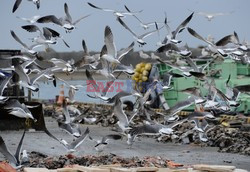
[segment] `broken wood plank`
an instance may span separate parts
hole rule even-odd
[[[219,165],[215,165],[199,164],[195,164],[197,165],[193,165],[192,167],[197,170],[202,170],[210,172],[232,172],[237,168],[234,166],[229,166]]]
[[[84,172],[110,172],[110,169],[109,168],[105,168],[93,167],[87,167],[76,165],[74,165],[73,168],[74,169]]]
[[[46,168],[24,168],[24,172],[49,172],[51,171]]]
[[[67,168],[63,168],[57,169],[57,172],[84,172],[77,169],[66,167]]]

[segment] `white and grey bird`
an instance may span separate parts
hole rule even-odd
[[[217,53],[218,53],[224,57],[228,55],[223,51],[224,50],[219,48],[211,42],[207,40],[201,36],[195,31],[192,29],[188,27],[188,29],[187,27],[189,33],[193,36],[207,43],[208,45],[208,47],[212,52]]]
[[[185,29],[187,24],[189,23],[193,16],[194,12],[192,13],[173,31],[172,32],[167,22],[167,18],[165,18],[165,27],[167,28],[168,32],[167,36],[166,37],[168,41],[169,39],[169,42],[176,44],[182,42],[182,41],[176,39],[177,35]]]
[[[21,47],[25,50],[24,51],[32,55],[33,55],[33,56],[38,54],[38,52],[34,50],[36,48],[42,46],[42,44],[37,43],[30,46],[28,46],[20,40],[18,36],[16,35],[14,31],[11,30],[11,34],[14,39],[20,44],[24,47]]]
[[[29,109],[28,108],[24,103],[20,103],[17,99],[9,99],[9,100],[5,102],[5,104],[3,108],[8,110],[9,114],[22,118],[30,118],[34,120],[35,122],[36,120],[33,116]]]
[[[97,140],[93,139],[90,135],[89,138],[89,139],[95,142],[96,143],[94,147],[97,152],[102,152],[109,143],[110,140],[118,140],[122,139],[122,136],[117,134],[111,134],[104,136],[100,139],[102,140]]]
[[[64,3],[64,11],[66,15],[65,17],[58,18],[54,15],[49,15],[42,17],[37,20],[38,23],[53,23],[58,25],[62,27],[67,31],[65,32],[70,32],[76,28],[76,26],[74,26],[82,20],[82,19],[86,18],[91,15],[90,14],[82,17],[74,21],[73,21],[71,16],[69,12],[69,9],[67,3]]]
[[[16,1],[13,7],[12,12],[13,14],[15,12],[20,5],[22,1],[23,0],[16,0]],[[33,2],[36,6],[38,10],[40,7],[40,0],[27,0],[31,2]]]
[[[116,47],[114,41],[113,34],[110,27],[108,26],[105,27],[104,36],[104,41],[106,46],[107,52],[103,54],[102,54],[101,58],[102,58],[106,60],[111,63],[118,63],[119,65],[120,61],[117,58],[117,52]]]
[[[99,64],[100,55],[99,54],[91,55],[89,53],[85,40],[82,40],[83,54],[82,58],[74,63],[73,66],[78,69],[85,66],[90,66],[95,69],[97,65],[98,64]]]
[[[125,15],[132,15],[142,12],[142,10],[138,12],[131,12],[121,11],[115,10],[104,8],[96,7],[98,6],[91,4],[93,3],[88,2],[88,5],[92,7],[93,8],[101,10],[108,12],[112,12],[116,17],[125,17]]]
[[[117,18],[117,19],[121,25],[131,33],[139,44],[142,46],[146,44],[146,43],[143,39],[157,32],[158,31],[157,29],[149,32],[147,32],[141,35],[138,35],[127,26],[121,18]],[[158,29],[160,30],[162,28],[164,28],[162,27],[160,28]]]
[[[5,157],[8,161],[11,166],[16,169],[18,169],[22,167],[22,162],[23,162],[21,157],[21,153],[23,144],[23,140],[25,135],[25,129],[23,133],[23,134],[20,140],[15,153],[14,155],[9,151],[7,146],[6,146],[5,142],[2,137],[1,135],[0,138],[0,151]]]
[[[141,27],[146,30],[147,29],[151,26],[155,25],[155,23],[159,24],[158,23],[160,22],[151,22],[146,23],[139,19],[135,14],[131,13],[130,9],[125,5],[124,4],[125,9],[133,15],[131,16],[134,16],[139,22]]]
[[[133,143],[134,143],[135,139],[138,135],[169,135],[173,134],[173,129],[167,126],[161,124],[157,124],[158,123],[154,124],[145,124],[141,126],[135,127],[130,130],[128,134],[128,138],[127,143],[130,147],[130,149]]]
[[[228,15],[232,14],[232,12],[230,13],[213,13],[201,12],[196,13],[199,15],[205,16],[205,19],[206,17],[208,21],[213,21],[211,20],[215,18],[213,17],[220,16]]]
[[[57,120],[58,124],[59,127],[71,135],[75,137],[80,137],[81,135],[81,131],[79,126],[77,125],[79,124],[73,123],[73,121],[70,116],[66,101],[64,98],[62,105],[62,109],[64,117],[64,120]]]
[[[114,82],[114,80],[112,80],[108,82],[107,83],[105,88],[101,90],[100,90],[99,86],[98,86],[96,81],[93,77],[91,73],[90,74],[89,70],[86,69],[87,82],[88,85],[92,85],[94,89],[93,91],[95,94],[95,96],[91,96],[87,94],[90,97],[95,98],[99,98],[105,101],[106,101],[110,98],[106,96],[107,93],[109,89],[112,85]]]
[[[35,25],[24,25],[26,26],[22,26],[22,28],[29,32],[39,32],[40,35],[36,37],[31,39],[33,41],[31,42],[36,42],[36,43],[45,45],[46,48],[49,48],[48,44],[56,44],[57,42],[57,38],[58,38],[62,39],[65,45],[69,48],[71,47],[66,43],[66,42],[60,35],[58,32],[52,29],[47,27],[43,27],[43,32]]]
[[[77,147],[79,147],[88,136],[90,131],[89,130],[88,126],[87,128],[83,134],[78,138],[76,139],[72,142],[70,144],[66,141],[62,139],[61,142],[65,148],[66,148],[68,152],[75,152]]]

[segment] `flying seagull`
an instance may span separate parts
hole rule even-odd
[[[21,4],[22,0],[16,0],[16,1],[13,7],[12,12],[13,13],[16,11],[20,4]],[[31,2],[32,1],[36,6],[38,10],[40,7],[40,0],[27,0]]]
[[[172,43],[176,44],[181,42],[183,41],[176,40],[176,36],[185,29],[186,25],[189,23],[193,16],[194,12],[186,18],[174,31],[171,31],[171,30],[167,23],[167,19],[165,19],[165,25],[168,31],[168,35],[166,36],[167,40],[168,40]]]
[[[101,10],[108,12],[113,12],[113,14],[117,17],[125,17],[125,15],[134,15],[134,14],[142,12],[142,10],[138,12],[132,12],[128,11],[130,12],[123,11],[119,11],[110,9],[97,7],[98,6],[91,4],[93,3],[88,2],[88,5],[92,7],[93,8]]]
[[[69,152],[73,152],[77,151],[75,149],[80,146],[89,134],[89,129],[87,126],[87,128],[83,134],[81,136],[71,143],[70,144],[66,142],[66,141],[62,139],[61,142],[67,150]]]
[[[134,32],[125,24],[123,20],[120,20],[122,19],[118,17],[117,19],[121,25],[131,33],[139,44],[142,46],[146,44],[146,43],[143,39],[149,36],[158,31],[157,29],[143,34],[142,35],[138,35]],[[158,29],[160,30],[162,28],[164,28],[162,27],[160,28]]]
[[[199,15],[205,16],[209,22],[210,21],[213,19],[215,18],[213,17],[220,16],[233,14],[231,13],[233,12],[229,13],[211,13],[201,12],[196,13]]]
[[[224,57],[228,55],[221,49],[220,49],[215,45],[211,42],[200,36],[197,32],[192,29],[188,27],[188,29],[187,27],[189,33],[193,36],[207,43],[210,50],[215,53],[218,53]]]
[[[32,55],[33,55],[33,56],[38,54],[38,52],[33,49],[42,45],[38,43],[37,43],[30,46],[28,46],[20,40],[18,36],[16,35],[14,31],[11,30],[11,34],[14,39],[20,44],[23,46],[24,51]]]
[[[39,32],[40,34],[40,36],[38,36],[32,39],[32,41],[40,44],[55,44],[57,43],[56,39],[51,39],[54,38],[61,38],[66,46],[69,48],[70,48],[70,47],[60,35],[58,32],[52,29],[47,27],[43,27],[43,32],[35,25],[24,25],[26,26],[22,26],[22,28],[29,32]]]
[[[66,31],[66,32],[70,32],[76,28],[75,25],[81,21],[83,19],[91,15],[87,15],[82,17],[77,20],[73,21],[71,15],[70,15],[67,3],[64,4],[64,9],[66,16],[64,17],[58,18],[54,15],[49,15],[42,17],[37,20],[38,23],[47,23],[51,22],[58,25],[63,27]]]
[[[95,141],[96,145],[94,146],[97,152],[102,152],[107,145],[108,145],[108,141],[111,140],[118,140],[122,139],[122,136],[117,134],[111,134],[107,135],[103,137],[102,138],[101,140],[97,140],[93,139],[90,135],[89,137],[91,141],[92,140]]]
[[[9,114],[22,118],[30,118],[34,120],[35,122],[36,120],[33,116],[30,111],[24,103],[21,104],[17,99],[9,99],[11,100],[6,101],[6,103],[4,107],[5,110],[6,108],[9,112]]]
[[[10,165],[16,169],[20,168],[22,163],[21,157],[21,153],[23,141],[25,134],[25,129],[21,138],[17,147],[15,155],[11,154],[2,137],[0,135],[0,152],[3,154],[10,164]]]

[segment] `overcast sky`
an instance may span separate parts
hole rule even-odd
[[[250,41],[250,9],[250,0],[161,0],[93,0],[89,1],[83,0],[41,0],[41,6],[38,11],[33,3],[23,0],[20,6],[13,15],[12,10],[15,0],[1,0],[0,10],[1,16],[0,49],[20,49],[21,45],[19,44],[11,37],[10,30],[15,31],[22,41],[29,45],[31,44],[29,38],[35,37],[38,33],[29,33],[20,27],[29,23],[27,23],[15,17],[30,17],[36,15],[42,16],[52,14],[58,17],[64,16],[64,3],[67,2],[73,21],[85,15],[92,14],[76,25],[77,29],[70,33],[65,33],[64,29],[57,25],[49,24],[36,24],[40,27],[44,26],[53,28],[62,34],[64,38],[72,48],[68,48],[61,42],[51,47],[57,51],[77,51],[82,50],[81,42],[84,38],[89,50],[100,51],[104,41],[104,29],[107,25],[111,27],[116,45],[117,49],[126,47],[134,40],[132,35],[123,27],[116,20],[112,13],[103,11],[90,7],[86,2],[90,2],[97,6],[102,7],[119,10],[124,10],[124,5],[126,5],[133,11],[144,10],[137,16],[142,20],[146,22],[156,21],[161,22],[164,20],[164,12],[166,12],[171,29],[175,29],[187,16],[191,14],[191,11],[215,13],[220,12],[226,13],[233,12],[233,14],[215,17],[210,23],[204,16],[195,15],[188,26],[192,28],[204,37],[211,35],[217,40],[226,35],[233,33],[233,30],[237,32],[241,41],[245,39]],[[204,43],[191,36],[186,30],[177,37],[183,41],[182,46],[186,43],[192,48]],[[157,50],[156,42],[159,40],[157,33],[146,38],[147,45],[141,48],[136,43],[135,50]],[[145,32],[139,25],[138,21],[134,17],[128,16],[123,21],[136,33],[141,34]],[[163,28],[160,33],[161,39],[167,32]],[[155,29],[152,26],[148,31]]]

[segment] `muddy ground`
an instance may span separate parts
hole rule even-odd
[[[124,157],[131,157],[136,156],[140,157],[149,156],[159,156],[171,160],[175,162],[180,163],[187,165],[202,163],[208,164],[233,165],[239,168],[245,169],[250,171],[250,156],[238,155],[240,154],[223,153],[217,152],[218,148],[214,147],[202,147],[198,145],[191,144],[187,145],[179,144],[167,143],[160,143],[152,138],[148,138],[144,137],[136,141],[131,149],[129,149],[125,139],[113,142],[111,142],[105,150],[100,154],[107,154],[112,153]],[[51,156],[56,156],[63,155],[67,153],[65,148],[60,144],[56,141],[52,139],[47,135],[43,132],[36,131],[30,131],[26,133],[23,145],[23,149],[26,149],[28,152],[35,151]],[[5,141],[10,151],[14,153],[16,149],[18,143],[23,131],[1,131],[0,134]],[[48,130],[58,138],[62,138],[70,142],[73,138],[64,131],[61,130],[57,125],[55,119],[48,117],[45,118]],[[94,148],[94,143],[88,139],[83,142],[83,144],[76,149],[78,150],[73,154],[77,156],[90,155],[98,155]],[[90,133],[93,138],[99,138],[104,135],[112,133],[117,133],[106,127],[102,127],[94,125],[89,125]],[[2,154],[0,154],[0,160],[3,160],[4,158]],[[82,125],[84,130],[88,125]]]

